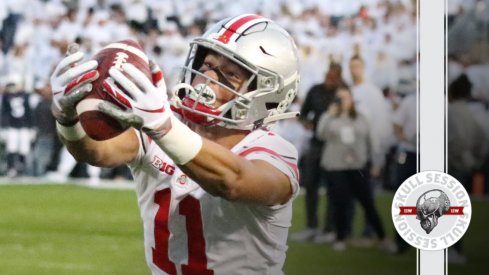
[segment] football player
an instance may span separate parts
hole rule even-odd
[[[114,68],[109,70],[110,77],[103,82],[104,90],[126,108],[122,110],[106,101],[98,105],[99,110],[132,127],[121,135],[107,141],[95,141],[87,137],[79,123],[74,106],[91,88],[91,82],[98,77],[97,62],[92,60],[78,65],[84,55],[79,52],[69,55],[60,62],[51,79],[55,95],[53,108],[60,137],[77,160],[99,166],[110,167],[125,164],[129,166],[135,179],[139,205],[144,226],[145,255],[152,274],[281,274],[287,247],[286,242],[292,214],[292,202],[298,191],[297,150],[289,143],[267,129],[272,122],[298,115],[284,112],[297,94],[299,78],[298,58],[294,41],[285,30],[269,19],[251,13],[223,20],[212,26],[204,35],[193,40],[187,60],[182,72],[182,80],[172,91],[173,97],[169,100],[161,71],[152,63],[153,81],[128,62],[121,67],[125,74]]]
[[[28,93],[24,91],[22,81],[22,76],[18,74],[11,74],[7,77],[7,81],[2,101],[1,113],[2,121],[2,127],[6,128],[5,134],[6,138],[7,166],[7,176],[11,177],[20,176],[25,172],[26,160],[27,156],[30,152],[32,139],[31,128],[32,113],[31,106],[29,101],[30,97]]]

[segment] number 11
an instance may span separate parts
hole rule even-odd
[[[213,270],[207,269],[207,260],[205,252],[205,240],[203,234],[203,229],[200,204],[198,200],[190,196],[187,196],[179,202],[179,214],[185,217],[185,221],[187,234],[188,252],[188,264],[182,264],[182,273],[185,275],[197,274],[208,275],[214,275]],[[168,187],[155,193],[154,202],[160,206],[156,214],[154,223],[155,245],[152,251],[153,263],[168,274],[176,275],[176,265],[169,259],[168,250],[168,244],[170,233],[168,226],[168,222],[170,207],[171,195],[171,191]]]

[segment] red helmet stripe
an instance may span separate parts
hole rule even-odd
[[[247,15],[238,19],[229,25],[229,22],[225,27],[225,32],[219,36],[218,40],[224,43],[228,43],[232,35],[238,32],[239,29],[244,25],[252,21],[260,18],[264,19],[266,19],[261,16],[252,14],[251,15]],[[232,19],[230,22],[233,21]]]

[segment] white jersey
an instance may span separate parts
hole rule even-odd
[[[297,152],[294,146],[274,133],[262,130],[256,130],[247,135],[241,142],[232,148],[232,152],[248,159],[260,159],[268,162],[287,175],[290,179],[293,191],[292,199],[282,205],[264,206],[228,201],[220,197],[212,196],[184,174],[160,148],[143,134],[139,134],[140,146],[138,157],[129,166],[135,179],[138,201],[144,226],[144,236],[146,260],[153,274],[247,274],[281,274],[287,248],[286,242],[292,216],[292,200],[297,195],[299,187],[298,183]]]

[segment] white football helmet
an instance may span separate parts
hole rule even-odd
[[[299,77],[299,62],[296,46],[290,35],[281,27],[269,19],[253,14],[246,14],[222,20],[215,24],[202,36],[193,40],[185,65],[182,69],[180,82],[172,89],[173,95],[172,104],[174,110],[190,121],[203,125],[218,125],[227,128],[249,130],[265,126],[274,121],[297,116],[298,112],[290,113],[284,113],[298,92]],[[206,55],[210,50],[223,55],[251,73],[244,87],[237,91],[226,85],[226,81],[219,77],[221,81],[212,79],[199,71]],[[235,95],[233,99],[218,108],[213,107],[216,97],[214,91],[207,86],[211,83],[217,84]],[[193,79],[198,74],[206,79],[206,84],[191,85]]]

